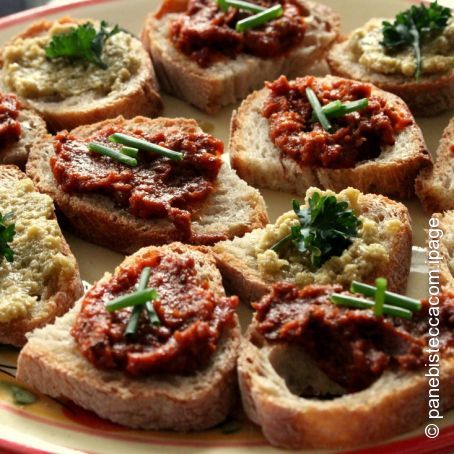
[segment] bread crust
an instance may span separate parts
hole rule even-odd
[[[391,147],[382,148],[381,153],[376,159],[359,162],[352,168],[341,169],[315,168],[300,165],[293,159],[282,154],[269,137],[268,120],[261,115],[262,108],[270,92],[267,87],[253,93],[246,98],[232,116],[229,147],[232,167],[236,170],[239,176],[255,187],[260,187],[303,195],[310,186],[314,186],[339,191],[350,186],[354,187],[365,193],[378,193],[397,198],[408,198],[413,196],[415,179],[421,169],[432,166],[432,160],[427,148],[420,128],[415,122],[396,135],[396,143]],[[394,104],[411,116],[406,104],[395,95],[373,87],[372,93]],[[326,80],[337,80],[338,78],[327,75]],[[260,131],[258,136],[256,130]]]
[[[405,293],[410,269],[412,241],[411,219],[407,209],[403,204],[391,200],[384,196],[372,194],[360,194],[358,201],[363,215],[380,223],[390,219],[398,219],[401,223],[401,228],[388,236],[385,247],[389,254],[389,260],[377,267],[365,281],[374,284],[376,277],[387,277],[389,288],[393,292]],[[264,295],[268,293],[272,282],[266,281],[261,275],[257,268],[249,266],[243,258],[237,254],[237,248],[242,247],[240,243],[257,244],[260,240],[263,229],[257,229],[247,234],[242,240],[224,241],[216,244],[213,248],[218,261],[218,266],[223,276],[225,287],[231,292],[240,296],[243,301],[250,303],[258,300]]]
[[[72,229],[82,238],[126,254],[131,253],[146,245],[168,243],[181,239],[181,234],[168,219],[142,219],[134,217],[125,209],[118,208],[110,197],[94,194],[67,193],[60,190],[50,168],[49,160],[54,151],[52,137],[35,144],[32,149],[27,167],[27,172],[39,190],[51,196],[62,213],[69,221]],[[218,176],[214,192],[208,196],[201,208],[192,215],[192,228],[195,235],[214,234],[230,238],[243,235],[250,230],[263,226],[268,220],[264,201],[258,191],[248,186],[224,163]],[[201,131],[196,121],[179,118],[170,119],[160,118],[152,120],[142,117],[126,120],[122,117],[86,126],[81,126],[71,132],[77,137],[88,137],[100,128],[109,125],[133,129],[139,127],[151,132],[165,132],[171,134],[175,132],[192,133]]]
[[[51,101],[20,98],[27,104],[41,114],[52,131],[58,131],[64,129],[72,129],[80,125],[88,124],[122,115],[126,118],[132,118],[138,115],[154,117],[162,113],[163,105],[158,90],[158,85],[155,73],[147,52],[143,49],[140,70],[133,78],[124,84],[121,91],[113,92],[103,98],[82,98],[77,96],[58,101]],[[13,43],[16,38],[29,38],[47,33],[52,26],[52,22],[43,21],[30,25],[25,31],[9,41],[6,45]],[[65,17],[57,21],[61,23],[73,23],[84,24],[88,19],[76,19]]]
[[[222,107],[244,98],[253,90],[259,88],[265,80],[272,80],[282,74],[293,75],[304,74],[315,61],[322,59],[339,34],[340,17],[327,6],[307,0],[298,0],[304,10],[314,18],[309,24],[303,43],[284,55],[271,59],[265,59],[240,53],[235,59],[219,61],[208,68],[201,68],[187,56],[175,48],[169,37],[169,22],[186,10],[187,0],[164,0],[159,10],[149,15],[146,19],[142,33],[142,42],[150,54],[157,72],[161,86],[165,91],[178,97],[209,113],[215,113]]]
[[[217,350],[206,368],[188,376],[164,374],[152,374],[143,378],[130,378],[122,372],[97,369],[81,355],[69,331],[75,320],[79,304],[74,309],[46,329],[37,330],[29,336],[29,341],[19,356],[17,376],[23,383],[53,397],[64,397],[104,418],[129,427],[159,430],[189,431],[206,429],[220,423],[227,415],[235,400],[237,388],[236,365],[240,342],[240,330],[237,317],[235,325],[224,332]],[[191,254],[203,270],[210,276],[211,288],[220,295],[224,295],[219,273],[216,269],[214,257],[204,249],[175,243],[161,248],[144,248],[124,261],[132,263],[151,250],[183,252]],[[108,279],[110,275],[105,275],[102,280]]]
[[[330,50],[327,56],[327,61],[332,73],[337,76],[354,79],[373,84],[402,98],[407,104],[414,115],[425,117],[433,116],[450,109],[454,108],[454,69],[440,75],[424,75],[417,81],[408,77],[396,75],[388,75],[372,72],[357,62],[352,53],[348,48],[348,39],[340,43],[335,44]]]
[[[39,305],[30,315],[25,318],[19,318],[7,323],[0,323],[0,343],[8,344],[20,347],[26,343],[26,334],[35,329],[46,325],[54,321],[56,317],[63,315],[73,306],[75,301],[83,294],[83,286],[80,277],[78,265],[67,243],[62,234],[62,241],[63,241],[61,253],[74,259],[74,269],[72,274],[69,278],[62,275],[54,276],[49,280],[43,293],[40,297]],[[16,166],[8,165],[0,166],[0,185],[10,185],[15,181],[26,178],[26,175],[19,170]]]
[[[21,128],[21,134],[18,141],[5,144],[0,150],[0,164],[10,164],[18,166],[23,170],[25,166],[31,146],[37,141],[40,140],[47,135],[47,128],[45,123],[41,117],[34,110],[21,106],[17,120],[20,124]]]
[[[439,144],[436,154],[436,160],[433,168],[429,168],[423,169],[417,178],[415,184],[416,192],[424,208],[429,213],[438,212],[454,209],[454,147],[454,116],[445,129]]]

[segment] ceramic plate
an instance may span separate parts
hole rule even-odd
[[[18,350],[0,345],[0,452],[55,453],[169,453],[236,453],[255,452],[263,454],[279,451],[270,446],[262,436],[260,430],[244,418],[240,411],[224,424],[205,432],[189,434],[129,430],[103,420],[73,404],[38,395],[35,403],[28,405],[15,405],[12,396],[12,388],[16,383],[14,377]],[[22,30],[31,22],[40,19],[55,19],[64,15],[104,19],[111,23],[116,23],[139,35],[145,15],[157,7],[159,0],[86,0],[63,5],[40,8],[0,19],[0,43],[4,42]],[[425,437],[423,428],[395,439],[385,441],[379,446],[370,446],[354,452],[369,453],[446,453],[454,451],[454,411],[444,416],[439,437],[432,440]],[[401,0],[323,0],[341,14],[344,32],[361,25],[370,17],[388,17],[409,6],[407,1]],[[79,262],[83,280],[94,282],[106,271],[111,271],[124,259],[121,255],[88,243],[68,234],[67,238]],[[423,214],[417,200],[407,202],[412,215],[415,245],[408,294],[421,298],[427,293],[427,278],[424,250],[416,246],[424,246],[424,233],[428,220]],[[227,143],[229,122],[233,106],[225,109],[215,116],[208,116],[180,101],[164,95],[165,108],[164,116],[183,116],[209,123],[212,128],[212,134]],[[434,152],[442,131],[453,112],[431,119],[423,119],[419,122],[423,130],[429,149]],[[290,207],[291,195],[264,190],[263,194],[267,203],[271,221]],[[245,324],[250,317],[249,309],[241,308],[241,317]]]

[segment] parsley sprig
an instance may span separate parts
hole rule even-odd
[[[4,215],[0,214],[0,263],[4,257],[8,262],[12,262],[14,258],[14,253],[9,244],[13,239],[16,232],[14,223],[6,224],[12,217],[14,213],[8,213]]]
[[[84,59],[98,66],[103,69],[107,69],[107,65],[101,58],[103,47],[107,39],[119,32],[120,28],[117,25],[109,31],[107,30],[108,22],[102,21],[100,25],[100,29],[96,31],[92,23],[87,22],[65,33],[54,35],[49,45],[45,49],[47,58],[54,58],[65,57],[71,59]]]
[[[436,2],[432,2],[428,8],[422,3],[418,6],[413,6],[407,10],[398,14],[393,23],[386,21],[383,22],[383,40],[381,43],[386,50],[395,51],[407,47],[412,47],[413,49],[416,61],[416,67],[414,75],[416,79],[420,78],[422,65],[421,46],[424,42],[435,37],[443,31],[452,15],[451,10],[440,5]]]
[[[299,225],[293,226],[289,234],[270,248],[278,253],[289,240],[298,251],[308,256],[311,264],[315,267],[319,267],[333,256],[339,256],[352,243],[351,238],[356,237],[358,233],[358,229],[361,224],[354,212],[350,209],[348,203],[343,201],[338,201],[334,195],[325,195],[315,192],[308,201],[308,207],[301,209],[300,204],[297,200],[293,200],[293,209],[299,220]]]

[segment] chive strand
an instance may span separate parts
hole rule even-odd
[[[220,1],[224,1],[227,6],[246,11],[254,13],[259,13],[266,10],[266,8],[260,6],[255,4],[240,0],[218,0],[218,5]]]
[[[108,137],[110,141],[121,144],[125,146],[136,148],[141,150],[154,153],[159,154],[172,160],[177,161],[181,161],[184,156],[182,152],[171,150],[156,144],[121,133],[115,133]]]
[[[144,305],[138,305],[134,307],[129,320],[127,326],[125,330],[125,334],[126,336],[130,336],[135,334],[137,330],[139,321],[143,310]]]
[[[137,291],[133,293],[122,296],[110,301],[106,304],[106,309],[110,312],[127,307],[140,305],[144,303],[157,297],[157,291],[154,289],[144,289],[146,290]]]
[[[258,13],[254,15],[241,20],[237,22],[236,27],[236,31],[241,32],[257,27],[261,25],[279,17],[283,15],[283,9],[281,5],[277,4],[272,7]]]
[[[306,89],[306,95],[311,106],[318,120],[326,131],[331,132],[332,130],[332,126],[322,109],[322,107],[315,93],[312,88],[308,87]]]
[[[269,248],[270,249],[276,252],[279,252],[283,245],[289,241],[292,237],[292,233],[290,233],[274,244],[274,245]]]
[[[120,149],[121,153],[122,153],[133,158],[137,159],[139,150],[136,148],[124,146]]]
[[[137,159],[131,157],[118,151],[105,146],[105,145],[95,142],[90,142],[88,145],[88,149],[93,152],[95,152],[107,156],[116,161],[122,163],[131,167],[137,166]]]
[[[377,278],[376,281],[376,287],[377,289],[375,293],[375,297],[374,312],[376,316],[382,316],[383,314],[383,309],[385,301],[385,294],[387,287],[387,280],[384,278]]]

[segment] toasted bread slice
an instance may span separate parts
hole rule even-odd
[[[330,50],[327,56],[327,61],[332,74],[342,77],[354,79],[364,82],[371,83],[384,90],[395,94],[404,100],[414,115],[426,117],[436,115],[454,107],[454,69],[438,74],[423,75],[417,80],[412,77],[396,74],[383,74],[372,71],[359,63],[351,49],[350,49],[348,37],[345,41],[335,44]]]
[[[20,123],[21,131],[20,139],[16,142],[9,142],[3,145],[0,149],[0,164],[13,164],[18,166],[22,169],[24,169],[31,148],[34,143],[40,140],[47,135],[47,128],[45,123],[43,120],[37,113],[30,109],[23,107],[20,110],[17,120]]]
[[[0,212],[3,216],[12,212],[11,222],[15,224],[16,233],[10,246],[14,254],[13,262],[9,263],[3,256],[0,265],[0,343],[22,346],[26,341],[25,336],[27,332],[52,322],[57,317],[68,311],[82,294],[83,290],[77,263],[57,224],[52,201],[49,197],[34,190],[32,183],[17,167],[3,164],[0,168]]]
[[[132,378],[117,370],[104,370],[96,368],[80,353],[70,332],[79,310],[79,305],[47,328],[34,331],[19,357],[17,378],[24,383],[50,396],[67,398],[104,418],[129,427],[181,431],[202,430],[220,423],[227,415],[235,399],[236,389],[236,363],[240,341],[240,330],[237,318],[235,327],[226,329],[208,365],[203,369],[189,375],[153,374],[140,378]],[[176,252],[192,256],[196,262],[197,271],[209,277],[209,286],[220,296],[224,295],[220,274],[216,268],[214,259],[210,254],[196,248],[175,243],[161,248],[145,248],[125,260],[123,267],[155,250]],[[102,280],[110,279],[107,273]]]
[[[438,240],[440,245],[439,250],[443,259],[440,263],[437,258],[434,265],[436,273],[440,274],[440,282],[443,288],[444,289],[449,292],[454,292],[454,209],[443,213],[436,213],[432,216],[438,220],[438,224],[433,229],[435,230],[440,229],[442,232],[442,236],[438,238],[435,238],[440,234],[435,232],[431,235],[428,235],[428,239]],[[438,266],[442,272],[438,273]],[[430,247],[430,249],[434,249],[434,247]]]
[[[49,138],[38,143],[33,147],[27,166],[27,171],[39,190],[51,196],[78,235],[88,240],[127,254],[133,252],[146,245],[168,243],[181,238],[181,234],[169,219],[144,219],[133,216],[125,209],[118,208],[112,199],[104,195],[67,193],[60,190],[50,168],[49,159],[54,153],[53,140]],[[192,231],[196,234],[204,235],[209,234],[231,238],[265,225],[268,220],[264,201],[258,191],[250,187],[242,180],[224,163],[217,178],[216,188],[204,202],[202,207],[192,214]],[[133,130],[138,127],[151,134],[162,132],[169,134],[202,132],[195,120],[158,118],[154,120],[141,117],[129,120],[120,117],[88,126],[82,126],[72,131],[75,136],[82,138],[87,137],[106,125]]]
[[[99,26],[99,22],[91,19],[75,19],[66,17],[53,22],[46,21],[35,23],[4,46],[1,53],[2,66],[1,81],[6,90],[16,93],[20,98],[42,115],[52,130],[71,129],[77,126],[96,122],[108,118],[113,118],[120,115],[130,118],[138,115],[157,116],[163,108],[153,67],[149,58],[138,39],[122,31],[107,41],[117,40],[119,35],[126,36],[127,50],[113,44],[106,64],[112,64],[119,55],[127,55],[134,59],[129,68],[117,68],[116,73],[111,76],[115,82],[109,87],[104,86],[100,79],[108,69],[100,69],[92,63],[73,61],[66,63],[60,58],[49,69],[60,75],[58,80],[45,80],[45,76],[33,74],[37,69],[34,62],[38,57],[45,59],[44,48],[40,45],[47,45],[51,31],[57,27],[59,33],[87,22],[95,23],[95,28]],[[64,92],[60,92],[53,86],[62,83],[62,79],[74,80],[74,88],[65,85]],[[33,47],[34,60],[29,61],[22,54],[27,51],[31,53],[27,46]],[[33,44],[35,39],[44,39],[45,43]],[[81,85],[84,80],[86,84],[94,83],[85,88]],[[24,59],[23,66],[15,67]],[[15,73],[22,72],[20,80]]]
[[[276,253],[269,248],[289,233],[291,221],[297,217],[291,212],[282,215],[274,225],[269,225],[262,229],[256,229],[243,237],[217,243],[213,248],[227,289],[247,302],[256,301],[269,291],[270,285],[277,281],[286,281],[302,286],[312,283],[321,284],[341,284],[347,289],[353,279],[373,283],[377,277],[383,276],[388,279],[389,287],[392,291],[405,292],[410,266],[412,238],[411,221],[407,208],[402,204],[380,195],[362,194],[352,188],[348,188],[337,195],[338,200],[347,201],[357,216],[362,216],[363,224],[357,239],[353,239],[352,245],[344,251],[340,257],[331,257],[320,269],[313,272],[305,266],[295,266],[295,262],[282,263]],[[307,193],[306,200],[315,192],[334,194],[330,191],[323,192],[312,187]],[[370,228],[375,231],[374,238],[366,238],[369,231],[369,221],[374,221]],[[364,240],[368,243],[369,253],[365,253]],[[386,250],[385,255],[379,252]]]
[[[358,162],[353,168],[329,169],[331,168],[302,166],[296,160],[284,155],[269,138],[269,122],[261,113],[270,92],[269,88],[264,88],[249,95],[232,115],[230,141],[230,154],[232,167],[236,170],[239,176],[255,187],[261,187],[303,195],[310,186],[314,186],[339,191],[349,186],[357,188],[363,192],[380,193],[391,197],[408,198],[414,194],[414,181],[421,168],[431,165],[431,159],[426,147],[422,132],[415,122],[396,135],[395,145],[382,148],[380,155],[375,159]],[[373,94],[384,99],[390,104],[394,104],[410,114],[404,102],[394,95],[373,87]],[[337,80],[330,75],[324,79],[328,81]]]
[[[141,39],[152,58],[162,89],[209,113],[214,113],[222,107],[244,98],[253,90],[260,88],[265,80],[272,80],[282,74],[293,76],[304,74],[315,61],[322,59],[339,34],[340,18],[329,7],[312,1],[298,0],[305,12],[305,20],[308,26],[302,43],[284,55],[275,58],[265,59],[242,53],[233,59],[223,59],[207,68],[202,68],[173,45],[170,35],[170,23],[186,11],[188,1],[180,0],[164,0],[158,12],[150,14],[145,21]]]
[[[454,209],[454,119],[453,117],[445,129],[436,153],[436,160],[433,168],[427,168],[422,170],[416,180],[416,192],[422,203],[426,211],[430,213],[435,212]]]

